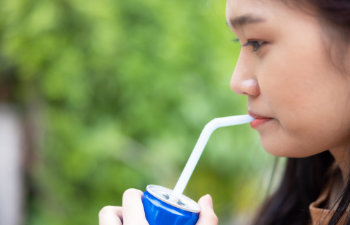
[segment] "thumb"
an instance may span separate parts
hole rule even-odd
[[[200,198],[199,202],[198,202],[201,209],[200,216],[199,214],[199,219],[196,225],[218,225],[218,219],[213,209],[213,204],[211,196],[208,194]]]

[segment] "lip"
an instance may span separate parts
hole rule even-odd
[[[250,124],[253,129],[256,129],[261,125],[272,120],[272,118],[270,117],[263,116],[252,112],[250,111],[249,110],[249,115],[255,119],[250,123]]]

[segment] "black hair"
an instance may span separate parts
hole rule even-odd
[[[265,201],[260,211],[253,224],[256,225],[306,225],[310,223],[309,205],[316,200],[328,183],[331,175],[329,172],[334,160],[331,154],[327,150],[325,152],[305,158],[288,158],[281,183],[275,193]]]

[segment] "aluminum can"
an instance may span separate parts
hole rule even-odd
[[[161,186],[155,185],[148,185],[144,194],[142,198],[142,202],[144,207],[146,219],[150,225],[195,225],[199,217],[200,207],[196,202],[189,198],[183,195],[177,196],[174,195],[172,190]]]

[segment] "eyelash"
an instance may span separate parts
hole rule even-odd
[[[252,46],[253,48],[253,52],[257,52],[264,43],[264,41],[248,40],[245,44],[241,45],[244,47],[248,46]]]
[[[251,46],[253,47],[253,52],[257,52],[264,43],[265,45],[265,42],[264,41],[252,40],[248,40],[245,44],[241,45],[244,47]],[[239,39],[237,38],[232,41],[236,42],[239,42]]]

